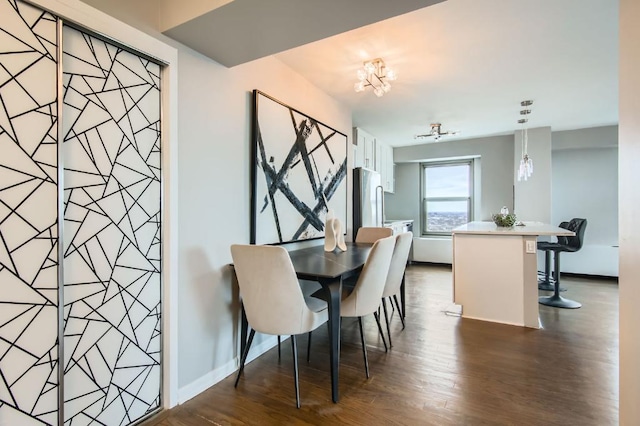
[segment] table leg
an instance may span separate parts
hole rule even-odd
[[[339,399],[339,374],[340,352],[340,312],[341,292],[342,282],[339,280],[322,285],[327,294],[328,308],[328,321],[330,345],[330,360],[332,392],[332,399],[335,404]]]

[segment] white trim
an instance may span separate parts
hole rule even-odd
[[[178,404],[182,404],[195,397],[210,387],[218,383],[238,370],[239,366],[239,358],[235,357],[224,365],[213,370],[204,375],[187,385],[180,388],[178,392]],[[277,345],[277,336],[272,336],[256,346],[252,346],[251,350],[245,365],[249,363]],[[282,341],[286,341],[284,338]]]
[[[187,385],[180,388],[178,392],[178,404],[182,404],[198,395],[235,372],[238,367],[238,358],[233,358],[232,360],[200,377]]]
[[[170,408],[178,404],[178,314],[177,310],[178,304],[178,200],[177,196],[178,184],[178,53],[175,48],[88,5],[77,0],[28,0],[29,2],[58,16],[155,58],[167,64],[162,70],[163,150],[163,212],[164,216],[163,231],[163,335],[163,408]]]

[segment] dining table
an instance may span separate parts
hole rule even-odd
[[[347,243],[347,248],[345,252],[338,249],[328,252],[324,250],[324,246],[320,245],[288,251],[298,279],[317,281],[322,287],[325,292],[328,308],[328,322],[330,345],[330,362],[332,401],[337,404],[339,397],[340,326],[340,306],[343,280],[358,274],[366,262],[372,245],[360,243]],[[243,311],[241,329],[241,353],[243,353],[247,341],[248,323]]]

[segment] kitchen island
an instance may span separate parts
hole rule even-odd
[[[574,232],[555,226],[534,222],[525,222],[524,226],[498,227],[492,222],[471,222],[453,229],[453,271],[454,303],[462,305],[462,317],[534,328],[540,328],[538,312],[537,263],[537,237],[542,235],[551,236],[572,236]]]

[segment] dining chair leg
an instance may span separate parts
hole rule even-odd
[[[368,379],[370,377],[369,373],[369,369],[368,362],[366,346],[364,334],[362,319],[362,317],[358,317],[360,333],[361,337],[362,348],[364,359],[365,368],[366,376]]]
[[[245,364],[248,353],[254,337],[255,335],[255,330],[251,329],[248,340],[241,358],[240,366],[238,371],[234,387],[237,387],[240,377],[244,369]]]
[[[281,357],[281,336],[279,335],[277,336],[278,348],[278,360],[280,363]]]
[[[401,311],[403,318],[406,318],[406,284],[405,282],[406,270],[402,278],[400,289]]]
[[[390,349],[392,347],[392,343],[390,331],[390,327],[389,318],[387,312],[387,307],[386,300],[384,297],[382,300],[382,305],[385,318],[388,336],[389,341],[389,345]]]
[[[381,324],[379,316],[375,311],[373,314],[377,324],[378,328],[379,334],[383,342],[384,347],[386,352],[388,351],[388,347],[386,342]]]
[[[404,331],[405,327],[405,324],[404,313],[401,309],[397,296],[398,295],[394,295],[393,298],[394,301],[398,310],[399,314],[402,324],[402,328]]]
[[[309,332],[308,335],[307,355],[307,363],[311,362],[310,361],[311,345],[311,340],[312,332]]]
[[[299,388],[298,365],[297,347],[296,340],[296,336],[291,334],[291,340],[293,356],[294,370],[294,382],[296,397],[296,408],[300,408]]]

